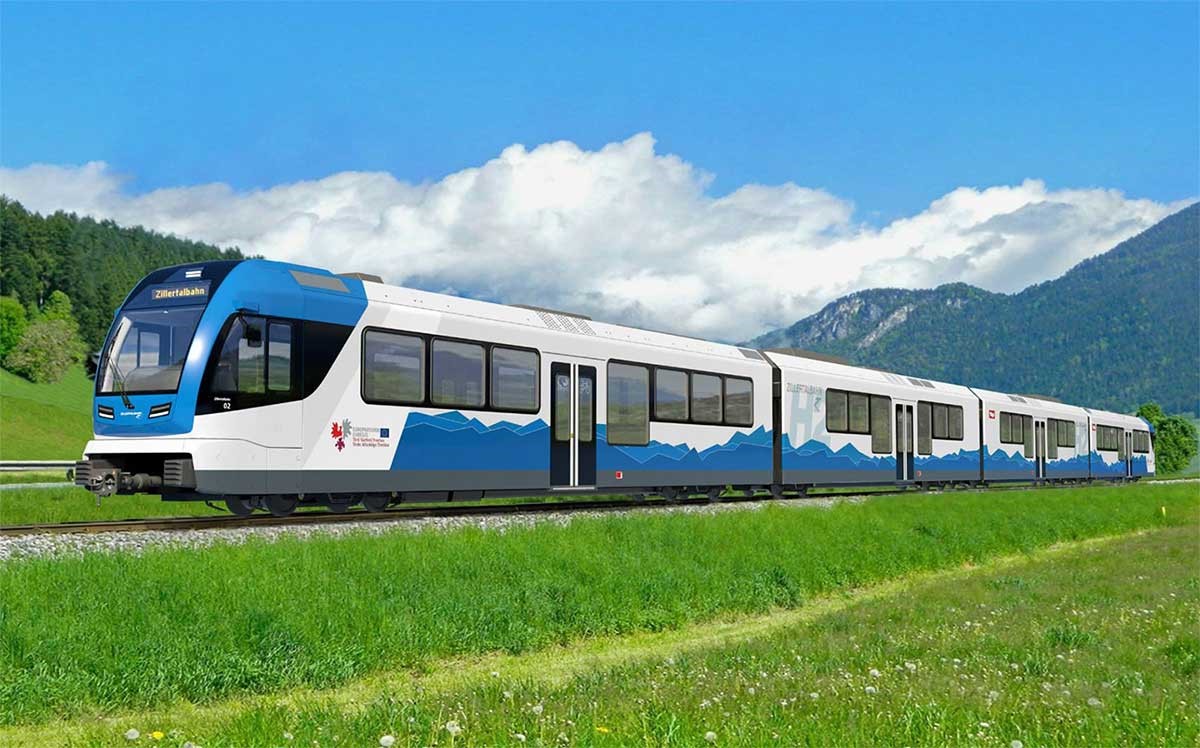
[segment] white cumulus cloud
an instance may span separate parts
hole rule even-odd
[[[726,195],[710,195],[711,175],[676,155],[656,153],[653,136],[643,133],[591,152],[565,141],[529,148],[514,144],[488,162],[429,183],[409,184],[383,172],[343,172],[325,178],[242,192],[220,183],[129,193],[121,173],[101,161],[78,166],[42,165],[0,170],[0,191],[38,212],[65,210],[147,227],[279,259],[345,271],[375,272],[390,282],[496,300],[575,310],[606,320],[725,340],[741,340],[803,317],[839,295],[873,286],[920,288],[961,280],[995,291],[1013,291],[1060,274],[1074,264],[1136,234],[1186,204],[1133,199],[1110,189],[1049,189],[1039,180],[981,189],[963,186],[935,200],[922,212],[878,228],[854,220],[854,205],[841,196],[795,184],[745,185]]]

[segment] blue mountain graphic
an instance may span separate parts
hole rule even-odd
[[[437,414],[409,412],[392,463],[392,470],[500,470],[549,471],[549,456],[548,425],[539,419],[524,425],[503,421],[487,426],[475,418],[469,418],[456,411]]]

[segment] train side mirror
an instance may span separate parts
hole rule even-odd
[[[245,327],[244,333],[244,337],[249,348],[260,348],[263,344],[263,333],[261,324],[248,323]]]

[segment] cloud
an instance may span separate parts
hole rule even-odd
[[[347,172],[243,193],[218,183],[129,194],[123,175],[101,161],[78,166],[37,165],[0,171],[0,190],[40,213],[61,209],[147,227],[289,261],[381,275],[390,282],[496,300],[576,310],[601,319],[725,340],[740,340],[799,319],[843,293],[874,286],[923,287],[961,280],[995,291],[1013,291],[1060,274],[1080,260],[1107,249],[1184,206],[1128,198],[1118,191],[1101,189],[1050,190],[1039,180],[982,189],[963,187],[937,199],[922,212],[878,228],[855,221],[853,203],[827,192],[790,183],[772,186],[749,184],[720,197],[709,194],[712,175],[674,155],[657,153],[652,135],[643,133],[589,152],[569,142],[509,147],[491,161],[429,183],[411,184],[380,172]]]

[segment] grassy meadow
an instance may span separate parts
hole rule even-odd
[[[68,370],[60,382],[53,384],[35,384],[0,368],[0,460],[74,460],[79,458],[92,433],[91,407],[94,383],[88,379],[81,365],[75,365]]]
[[[813,600],[911,574],[956,568],[1059,543],[1153,528],[1187,526],[1194,532],[1200,517],[1200,493],[1194,483],[980,494],[892,497],[819,509],[791,505],[711,515],[642,515],[605,517],[496,532],[476,530],[330,538],[153,551],[139,558],[119,553],[7,562],[0,599],[0,724],[30,724],[65,716],[94,719],[96,715],[306,688],[328,689],[395,669],[421,671],[447,658],[529,653],[590,638],[668,631],[728,617],[803,608]]]

